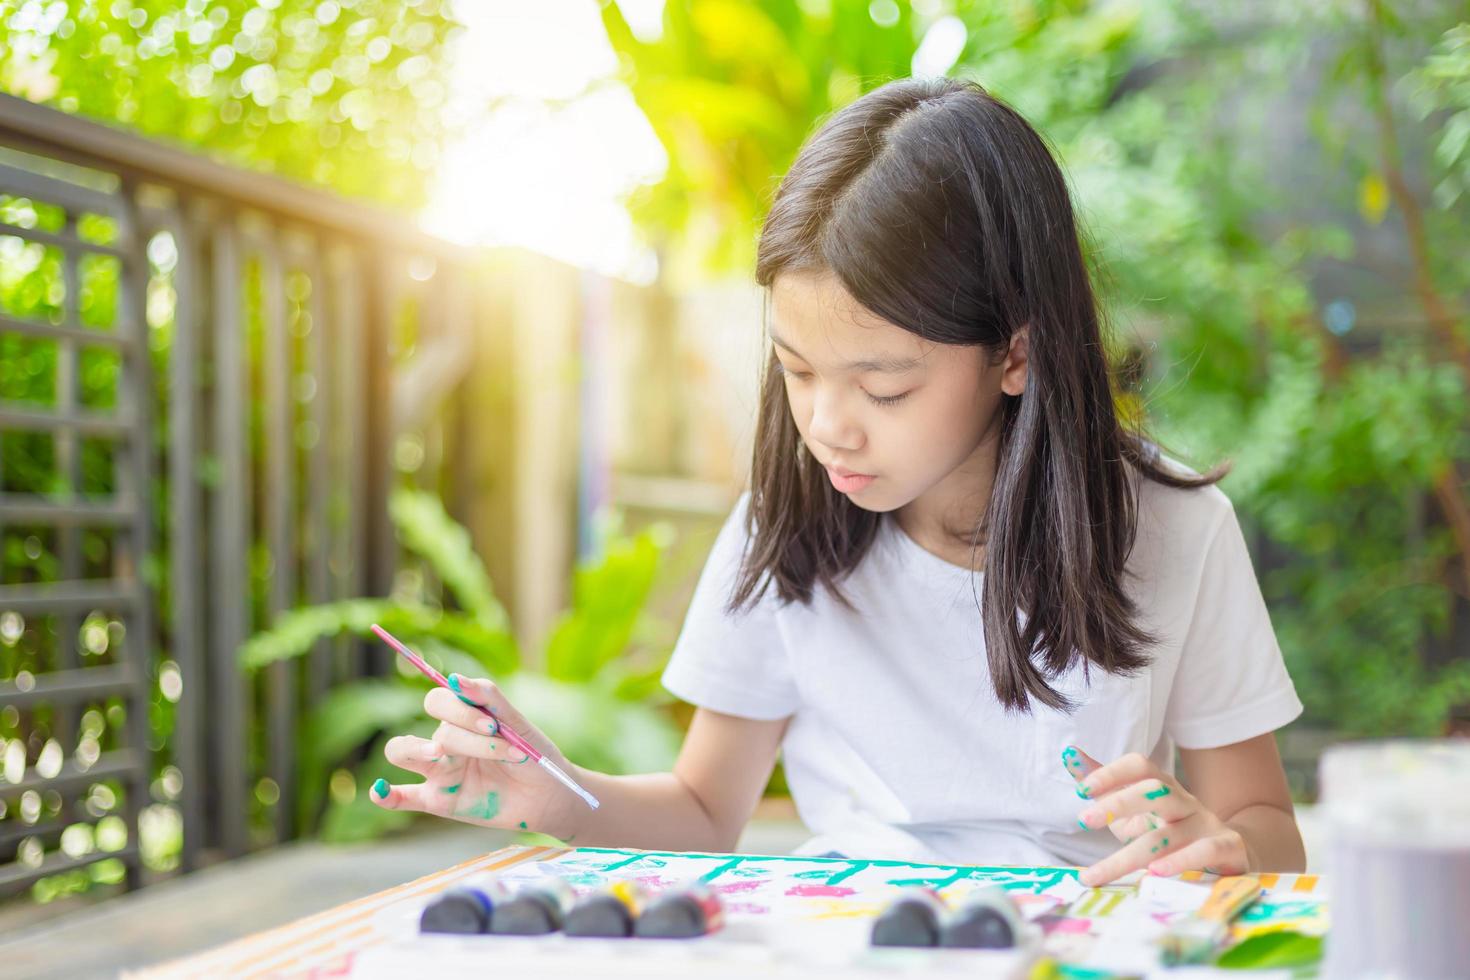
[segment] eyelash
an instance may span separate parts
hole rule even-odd
[[[873,403],[880,406],[890,407],[899,403],[906,399],[912,392],[906,392],[892,396],[876,396],[864,390],[864,395]],[[791,371],[777,360],[775,368],[779,374],[798,380],[804,380],[809,376],[804,373]]]

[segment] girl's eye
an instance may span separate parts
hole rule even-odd
[[[777,361],[776,366],[777,372],[783,376],[792,378],[799,381],[806,380],[809,376],[807,373],[794,370]]]
[[[911,392],[904,392],[900,394],[892,396],[878,396],[865,392],[870,401],[881,406],[892,406],[902,401],[908,397]]]

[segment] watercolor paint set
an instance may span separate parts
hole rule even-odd
[[[693,939],[713,933],[722,926],[724,915],[721,897],[702,881],[670,889],[652,897],[637,882],[622,880],[578,897],[562,877],[548,876],[540,880],[524,882],[513,890],[496,878],[470,882],[445,892],[425,906],[418,925],[422,934],[538,936],[561,932],[572,938]]]
[[[895,861],[577,848],[530,855],[383,915],[374,926],[380,941],[354,958],[351,976],[385,976],[408,969],[522,969],[538,976],[737,976],[860,976],[911,973],[1023,979],[1055,962],[1061,977],[1152,977],[1170,974],[1166,952],[1209,916],[1220,899],[1214,876],[1142,877],[1095,889],[1080,885],[1075,868],[945,866]],[[1249,887],[1257,896],[1228,922],[1211,922],[1208,942],[1225,947],[1279,931],[1319,937],[1326,931],[1326,908],[1314,875],[1263,875]],[[682,942],[639,942],[638,926],[661,901],[683,916]],[[421,925],[458,907],[474,926],[468,930],[429,929]],[[499,929],[494,918],[501,907],[519,911]],[[701,901],[708,910],[703,925],[688,918]],[[466,890],[477,890],[483,898],[451,897]]]

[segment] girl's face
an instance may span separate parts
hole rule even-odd
[[[1006,357],[998,358],[983,348],[932,343],[863,309],[831,273],[785,272],[776,276],[771,288],[772,314],[770,332],[782,373],[793,418],[808,451],[826,470],[833,485],[866,511],[889,512],[917,502],[924,508],[974,505],[977,493],[987,500],[994,467],[994,448],[1001,394],[1019,394],[1025,384],[1025,343],[1014,343]]]

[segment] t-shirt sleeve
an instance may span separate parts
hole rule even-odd
[[[686,702],[714,711],[759,720],[785,719],[796,711],[799,699],[775,616],[777,597],[768,592],[754,606],[733,615],[725,607],[737,579],[747,540],[745,518],[750,499],[748,493],[741,498],[723,526],[705,564],[673,652],[661,680],[666,689]]]
[[[1166,711],[1166,729],[1180,748],[1199,749],[1221,747],[1277,730],[1301,715],[1302,707],[1285,665],[1237,518],[1226,501],[1224,513],[1209,540],[1195,602]]]

